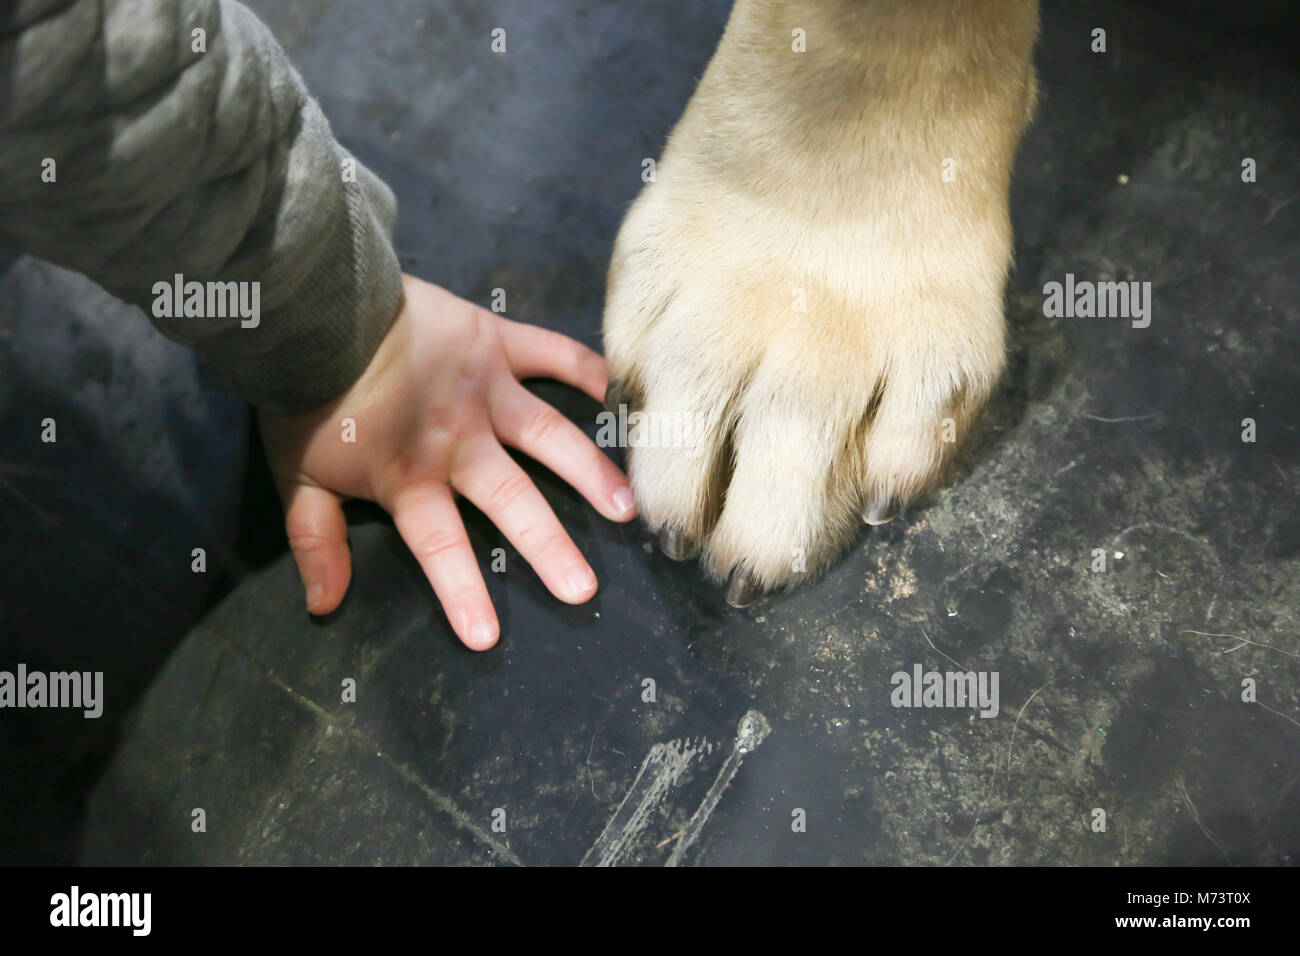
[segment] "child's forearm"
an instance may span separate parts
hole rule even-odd
[[[201,351],[228,375],[233,388],[248,400],[285,412],[302,411],[335,397],[361,375],[401,301],[401,279],[390,237],[396,206],[392,193],[337,145],[323,115],[266,27],[234,0],[147,0],[128,3],[67,0],[53,6],[20,4],[0,10],[0,58],[8,83],[0,102],[0,242],[87,274],[115,295],[141,306],[163,333]]]

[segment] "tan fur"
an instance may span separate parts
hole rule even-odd
[[[676,527],[702,548],[705,566],[718,576],[745,567],[767,588],[790,584],[823,568],[850,542],[871,502],[908,501],[941,479],[1002,372],[1004,357],[1003,289],[1011,252],[1008,190],[1013,154],[1036,100],[1031,55],[1039,17],[1033,0],[737,0],[721,43],[658,163],[657,176],[631,208],[617,238],[609,274],[604,336],[611,381],[622,383],[637,409],[697,413],[708,423],[701,455],[678,448],[632,448],[629,467],[641,512],[652,529]],[[806,31],[807,52],[792,52],[792,29]],[[954,419],[957,444],[941,441],[944,418]],[[955,160],[955,182],[943,181],[945,158]],[[807,312],[794,309],[800,293]]]

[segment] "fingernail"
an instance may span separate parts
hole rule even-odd
[[[612,498],[615,509],[620,516],[625,516],[632,512],[635,507],[635,499],[632,491],[630,487],[624,486],[616,491],[613,495]]]
[[[489,645],[494,642],[496,635],[496,630],[490,622],[485,620],[480,620],[474,624],[470,632],[470,638],[475,645],[480,647]]]
[[[571,593],[576,596],[584,595],[596,589],[597,582],[593,572],[588,568],[576,568],[569,572],[566,582]]]
[[[306,604],[309,611],[317,604],[324,593],[324,586],[318,582],[309,586],[306,593]]]

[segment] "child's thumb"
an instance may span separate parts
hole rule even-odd
[[[346,591],[350,577],[350,556],[347,545],[347,530],[339,495],[318,486],[295,484],[285,496],[287,536],[306,592],[306,604],[310,614],[327,614],[338,607]]]

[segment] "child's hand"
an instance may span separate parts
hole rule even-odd
[[[569,482],[606,518],[625,522],[636,513],[629,482],[581,430],[518,383],[524,377],[548,377],[567,382],[600,401],[607,386],[605,359],[563,335],[505,319],[416,278],[405,276],[405,300],[389,332],[361,378],[344,395],[324,407],[296,417],[259,414],[264,446],[285,507],[288,538],[306,589],[308,610],[321,615],[340,605],[351,575],[341,502],[352,497],[376,501],[393,515],[398,530],[420,563],[461,641],[479,651],[495,644],[500,628],[452,496],[457,491],[478,506],[506,535],[557,598],[575,604],[590,600],[598,586],[593,572],[532,482],[502,447],[502,442],[531,455]],[[346,441],[345,418],[355,422],[355,442]]]

